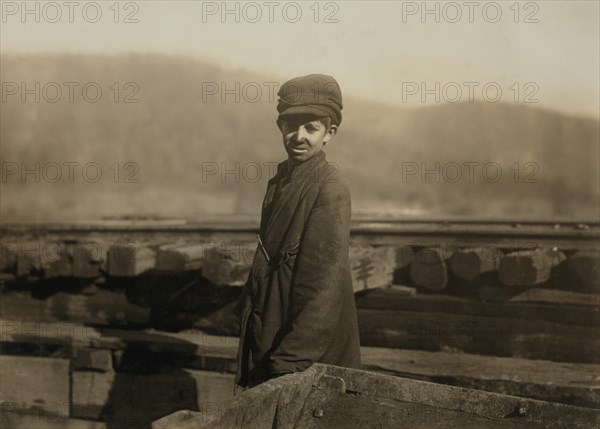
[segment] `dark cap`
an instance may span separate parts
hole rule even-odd
[[[277,95],[279,96],[277,110],[279,113],[279,119],[286,116],[303,114],[308,115],[313,115],[321,117],[328,116],[332,118],[332,123],[339,126],[342,119],[341,111],[343,107],[341,90],[337,82],[332,76],[321,74],[311,74],[304,76],[296,77],[285,82],[279,90]]]

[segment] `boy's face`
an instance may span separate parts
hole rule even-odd
[[[337,126],[332,124],[328,131],[324,124],[312,116],[298,115],[286,117],[278,122],[279,127],[282,133],[284,146],[290,162],[297,164],[306,161],[319,152],[325,145],[335,134],[337,130]]]

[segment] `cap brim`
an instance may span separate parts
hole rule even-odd
[[[331,112],[326,109],[317,106],[309,105],[301,105],[299,106],[291,106],[284,111],[279,114],[279,117],[283,117],[295,115],[309,115],[317,117],[331,116]]]

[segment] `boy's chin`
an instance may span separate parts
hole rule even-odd
[[[311,158],[314,154],[314,153],[305,152],[303,153],[296,153],[292,152],[292,153],[288,152],[288,159],[295,163],[301,163]]]

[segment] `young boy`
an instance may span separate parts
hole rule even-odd
[[[327,162],[323,149],[334,137],[341,122],[342,98],[339,86],[332,76],[313,74],[292,79],[282,85],[279,91],[277,124],[282,134],[287,160],[279,164],[277,173],[269,182],[263,204],[258,245],[251,271],[237,309],[241,321],[236,386],[253,387],[274,377],[304,370],[316,362],[360,368],[360,352],[357,318],[348,255],[351,201],[348,187],[339,176],[336,168]]]

